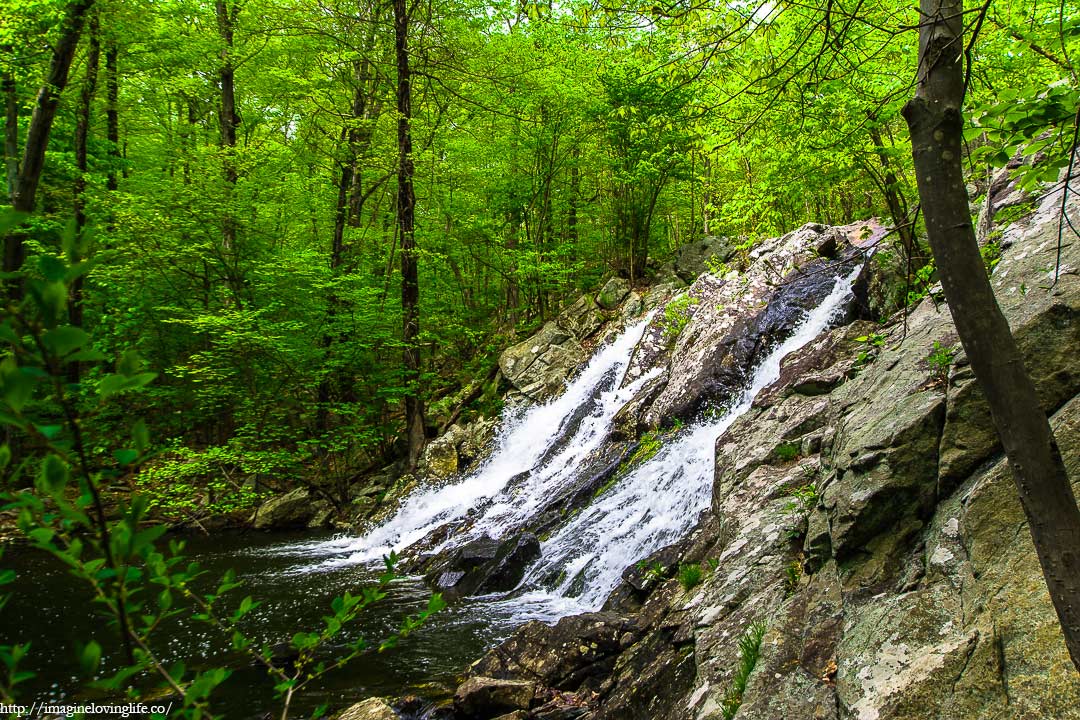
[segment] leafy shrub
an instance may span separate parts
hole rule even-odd
[[[698,303],[698,299],[692,297],[688,294],[684,294],[669,302],[664,308],[664,322],[663,335],[671,344],[678,337],[689,323],[691,316],[690,308]]]

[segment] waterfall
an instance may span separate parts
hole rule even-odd
[[[613,417],[655,373],[644,376],[625,387],[619,388],[633,352],[651,319],[651,313],[625,330],[620,336],[600,349],[560,396],[545,404],[506,411],[492,454],[478,469],[446,485],[417,491],[407,496],[389,520],[362,537],[341,537],[326,541],[294,544],[275,552],[317,561],[297,566],[296,572],[322,571],[348,565],[377,561],[392,550],[399,551],[417,542],[447,523],[470,521],[440,546],[457,545],[486,533],[497,537],[506,529],[527,518],[549,497],[574,480],[582,462],[598,449],[607,437]]]
[[[493,625],[512,626],[531,619],[554,620],[571,613],[598,610],[619,582],[624,568],[687,535],[710,504],[714,471],[714,446],[718,437],[750,407],[756,394],[779,377],[781,360],[825,331],[847,306],[861,266],[836,281],[829,295],[802,319],[788,338],[771,350],[755,369],[748,385],[719,416],[701,420],[683,430],[651,459],[640,464],[542,542],[540,556],[513,593],[476,599]],[[376,561],[392,550],[402,550],[451,522],[457,526],[436,548],[444,550],[485,534],[497,537],[520,526],[552,497],[575,481],[586,461],[607,439],[613,417],[655,373],[649,373],[620,389],[634,349],[650,321],[646,317],[600,350],[559,398],[531,408],[507,411],[492,454],[478,469],[444,486],[417,491],[403,499],[392,518],[362,537],[346,537],[276,548],[276,552],[304,559],[295,572],[311,572]]]
[[[523,594],[498,602],[503,605],[497,615],[507,615],[516,623],[532,619],[553,620],[571,613],[599,610],[618,583],[625,568],[687,535],[710,504],[714,474],[714,445],[719,436],[750,408],[756,394],[779,378],[781,360],[827,330],[852,297],[852,285],[861,270],[861,265],[845,278],[838,278],[830,294],[798,324],[792,335],[771,351],[757,367],[748,386],[728,410],[717,418],[696,423],[631,472],[541,544],[541,557],[529,570],[520,587],[526,590]],[[541,589],[552,577],[559,578],[551,589]]]

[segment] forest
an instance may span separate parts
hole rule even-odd
[[[724,238],[744,259],[764,242],[811,223],[840,227],[877,217],[889,229],[874,259],[886,281],[880,315],[911,311],[947,279],[933,233],[948,192],[922,183],[909,101],[932,81],[938,59],[919,38],[931,26],[949,26],[961,110],[962,201],[950,207],[967,221],[1003,167],[1020,191],[1033,193],[1064,175],[1063,220],[1080,126],[1080,8],[1073,0],[900,3],[895,0],[698,1],[336,0],[5,0],[0,11],[0,91],[4,102],[3,313],[0,331],[5,517],[0,534],[23,534],[78,563],[79,526],[98,537],[104,566],[131,570],[119,556],[148,558],[162,532],[224,516],[239,526],[267,499],[306,486],[346,516],[352,485],[389,467],[396,477],[416,470],[426,446],[456,424],[499,417],[510,384],[499,366],[500,351],[539,332],[583,293],[596,293],[612,276],[645,293],[680,249],[706,238]],[[82,566],[111,614],[154,628],[159,620],[124,618],[126,599],[106,599],[121,581]],[[382,595],[375,589],[335,607],[335,624],[352,618]],[[165,563],[147,575],[178,594],[185,581],[179,565]],[[19,645],[0,654],[10,672],[0,683],[0,701],[13,698]],[[989,271],[1002,255],[997,233],[979,251]],[[409,636],[442,604],[437,599],[399,632]],[[152,655],[124,640],[129,661],[145,669]],[[714,255],[707,269],[721,278],[736,266]],[[979,376],[978,355],[958,317],[959,334]],[[1030,202],[994,219],[1003,226],[1032,209]],[[96,668],[102,648],[87,645],[82,658]],[[68,502],[58,500],[70,476],[79,488]],[[1059,222],[1059,245],[1077,230]]]

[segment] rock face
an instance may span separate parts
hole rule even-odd
[[[858,225],[867,232],[850,228],[832,228],[810,224],[788,235],[756,245],[741,261],[745,269],[730,267],[722,278],[707,272],[697,277],[686,293],[666,302],[656,314],[633,358],[624,383],[658,367],[663,372],[653,386],[649,400],[625,409],[625,414],[635,413],[634,418],[619,418],[627,427],[656,428],[675,419],[692,420],[708,403],[730,396],[746,384],[750,370],[770,349],[787,336],[808,310],[819,304],[835,285],[838,276],[851,272],[861,261],[861,250],[879,234],[880,225],[870,221]],[[731,253],[720,253],[724,257],[735,262]],[[824,257],[821,249],[828,250],[829,258]]]
[[[719,720],[733,716],[741,720],[973,720],[1080,719],[1080,678],[1069,660],[1012,478],[945,306],[928,298],[909,314],[882,324],[857,320],[824,334],[783,361],[779,380],[759,394],[752,407],[717,439],[712,506],[689,537],[649,558],[653,573],[629,567],[603,612],[564,618],[553,626],[530,622],[472,666],[472,678],[536,683],[530,708],[519,707],[517,718],[578,717],[594,720]],[[862,233],[811,226],[762,249],[756,271],[691,279],[680,333],[665,338],[663,303],[631,369],[663,368],[662,376],[628,404],[615,432],[631,437],[638,427],[658,425],[735,382],[723,378],[782,330],[786,311],[773,320],[761,303],[790,291],[789,313],[815,303],[820,287],[793,288],[813,265],[798,248],[842,259]],[[1006,252],[991,278],[1055,431],[1074,489],[1080,496],[1080,372],[1074,357],[1080,346],[1080,242],[1064,245],[1061,276],[1049,292],[1061,196],[1052,192],[1033,216],[1006,228],[999,239]],[[679,563],[699,563],[705,571],[703,583],[686,591],[673,576]],[[748,661],[751,668],[739,705],[732,692],[738,668]],[[1080,214],[1080,200],[1071,200],[1069,213]]]

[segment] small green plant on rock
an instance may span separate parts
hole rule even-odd
[[[786,442],[780,444],[774,449],[774,453],[778,460],[782,462],[788,462],[799,457],[801,449],[799,443]]]
[[[886,335],[878,333],[872,333],[855,338],[855,341],[863,345],[856,359],[855,367],[862,367],[873,361],[878,356],[880,349],[885,345]]]
[[[798,540],[805,532],[805,519],[817,504],[820,497],[816,488],[813,484],[807,484],[789,491],[790,499],[784,509],[789,519],[792,523],[786,534],[788,540]]]
[[[701,583],[703,579],[703,571],[699,563],[684,563],[679,566],[677,576],[679,582],[685,591],[689,591]]]
[[[785,596],[789,597],[794,594],[797,590],[802,577],[802,564],[797,560],[792,560],[785,568]]]
[[[637,568],[642,572],[643,578],[647,581],[658,581],[663,580],[666,572],[665,568],[659,561],[643,559],[637,563]]]
[[[925,359],[930,369],[931,379],[937,383],[944,383],[948,377],[949,369],[954,363],[955,356],[958,351],[956,347],[946,347],[935,341],[931,352]]]
[[[746,630],[738,642],[739,654],[738,664],[731,686],[725,694],[721,703],[721,709],[723,720],[732,720],[741,706],[745,690],[749,679],[759,659],[762,640],[767,628],[763,621],[755,621]]]
[[[987,274],[992,274],[994,268],[1000,261],[1002,257],[1002,250],[999,244],[995,241],[990,241],[980,247],[980,254],[986,268]]]
[[[707,259],[705,263],[708,270],[711,274],[718,278],[722,278],[732,271],[732,269],[727,263],[723,261],[715,254],[713,254]]]
[[[663,336],[670,343],[674,343],[690,321],[691,313],[690,308],[699,302],[697,298],[692,297],[688,294],[684,294],[669,302],[664,308],[664,321]]]

